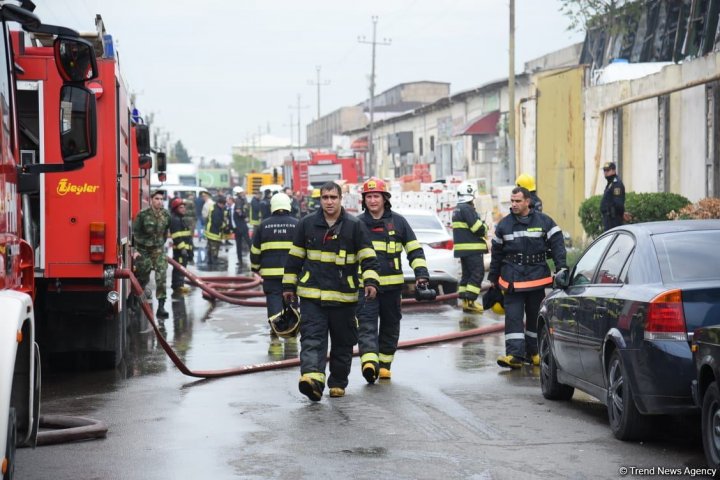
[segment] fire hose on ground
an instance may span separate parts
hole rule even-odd
[[[148,302],[141,302],[141,307],[153,329],[160,344],[179,371],[188,376],[199,378],[218,378],[259,372],[291,367],[300,365],[299,358],[245,365],[219,370],[190,370],[178,356],[162,334],[155,320],[151,306]],[[399,342],[398,349],[404,349],[462,339],[497,332],[504,330],[504,321],[496,324],[488,325],[460,332],[456,332]],[[264,306],[266,302],[240,299],[219,292],[204,280],[190,272],[171,258],[167,260],[177,268],[189,279],[191,284],[197,286],[212,297],[235,305],[256,306]],[[129,279],[132,286],[132,292],[139,296],[143,296],[143,289],[131,271],[127,269],[118,269],[115,277]],[[255,287],[261,280],[257,278],[250,280],[248,276],[242,280],[243,286],[253,283]],[[439,296],[438,300],[457,298],[457,294]],[[214,280],[227,277],[213,277]],[[238,277],[229,277],[236,281]],[[353,355],[358,355],[356,349]]]

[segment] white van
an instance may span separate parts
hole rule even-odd
[[[167,184],[159,185],[151,185],[151,191],[158,189],[164,190],[166,193],[165,207],[169,209],[169,201],[176,197],[187,199],[191,193],[198,199],[200,192],[208,192],[208,190],[204,187],[173,184]]]

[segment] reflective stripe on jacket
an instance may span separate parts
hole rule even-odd
[[[205,228],[205,235],[208,240],[221,241],[226,237],[222,235],[228,231],[228,221],[227,210],[217,205],[214,205],[208,218]]]
[[[359,278],[358,273],[360,268],[365,285],[373,285],[377,287],[379,283],[378,262],[366,229],[359,220],[341,209],[340,216],[332,227],[327,224],[322,210],[304,217],[299,221],[285,267],[283,278],[283,290],[296,292],[298,297],[319,302],[325,306],[353,304],[358,301]]]
[[[373,247],[378,258],[380,279],[379,280],[381,290],[387,290],[399,288],[404,284],[404,277],[401,262],[401,253],[404,247],[410,265],[414,272],[416,278],[424,278],[429,279],[429,274],[423,248],[417,240],[415,234],[405,218],[389,209],[385,209],[381,219],[375,219],[367,210],[358,216],[368,229]]]
[[[552,283],[552,276],[546,260],[546,253],[549,248],[557,270],[566,267],[566,253],[562,231],[549,216],[531,209],[527,217],[521,218],[511,213],[505,217],[496,225],[494,238],[492,240],[492,255],[488,279],[492,282],[497,283],[505,290],[523,291],[544,288]]]
[[[258,273],[264,278],[282,278],[284,271],[284,267],[288,257],[288,253],[291,248],[297,225],[299,220],[288,214],[272,214],[269,218],[262,221],[254,233],[250,256],[251,270]]]
[[[193,247],[192,234],[192,230],[189,230],[185,222],[185,216],[181,216],[173,212],[170,219],[170,233],[173,244],[173,250],[181,252],[188,251],[192,251]]]
[[[487,225],[480,219],[472,202],[465,202],[463,203],[458,203],[453,212],[452,219],[454,250],[454,257],[462,257],[476,254],[488,253],[488,247],[485,237],[487,233]]]

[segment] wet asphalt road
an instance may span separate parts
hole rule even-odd
[[[116,371],[44,375],[42,413],[87,416],[105,421],[110,428],[106,439],[19,450],[16,474],[19,479],[298,479],[306,478],[401,479],[590,479],[635,478],[618,474],[621,466],[703,467],[704,461],[696,419],[658,419],[657,440],[642,443],[617,441],[610,432],[604,405],[579,392],[571,402],[550,402],[541,396],[537,366],[509,372],[496,366],[495,357],[503,352],[502,333],[398,352],[393,367],[393,380],[368,386],[360,374],[359,360],[355,358],[346,397],[312,403],[297,391],[298,367],[213,380],[198,380],[183,376],[160,349],[152,332],[135,334],[128,363]],[[264,308],[239,307],[220,302],[213,306],[195,288],[191,295],[173,303],[170,319],[163,321],[165,334],[191,369],[218,369],[298,356],[296,343],[270,343]],[[424,337],[501,321],[494,314],[466,315],[450,305],[405,308],[401,339]]]

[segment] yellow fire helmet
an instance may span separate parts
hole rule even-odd
[[[528,174],[524,173],[517,177],[516,182],[517,186],[526,188],[527,190],[532,192],[536,190],[536,186],[534,178]]]

